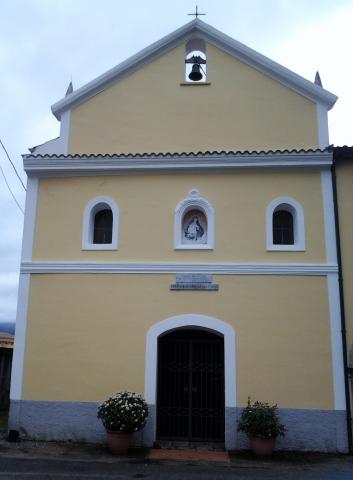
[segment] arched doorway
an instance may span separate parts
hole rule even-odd
[[[222,334],[204,329],[192,327],[176,328],[158,337],[157,399],[157,439],[162,440],[203,441],[212,441],[223,442],[225,430],[225,388],[224,365],[224,338]]]
[[[143,445],[151,447],[156,439],[157,421],[157,377],[158,365],[157,358],[159,338],[177,329],[201,329],[222,336],[224,343],[224,389],[225,395],[224,399],[225,417],[224,427],[225,447],[230,450],[236,449],[236,420],[237,416],[236,405],[236,334],[234,328],[227,323],[217,318],[199,314],[182,314],[165,319],[153,325],[147,333],[146,338],[145,387],[145,398],[149,406],[149,415],[146,427],[143,432]]]

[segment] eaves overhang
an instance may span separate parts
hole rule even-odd
[[[314,150],[263,152],[220,152],[165,154],[143,154],[71,155],[24,155],[24,168],[28,176],[45,177],[98,175],[124,175],[128,174],[208,171],[226,171],[255,168],[260,169],[282,168],[291,169],[311,169],[329,167],[332,163],[332,152],[329,148],[325,150]]]
[[[187,40],[196,36],[229,54],[238,60],[252,67],[316,103],[324,105],[328,110],[332,108],[338,97],[320,86],[304,78],[225,34],[200,20],[195,19],[137,53],[121,63],[52,105],[52,113],[60,120],[62,113],[76,106],[102,91],[112,84],[129,75],[140,68],[156,59]]]

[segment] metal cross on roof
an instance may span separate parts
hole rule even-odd
[[[197,17],[203,15],[207,15],[204,13],[199,13],[198,10],[198,6],[196,5],[195,13],[190,13],[187,15],[195,16],[196,19]]]

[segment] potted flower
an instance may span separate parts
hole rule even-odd
[[[113,453],[120,454],[126,454],[128,449],[131,445],[133,433],[139,431],[145,425],[148,414],[148,407],[146,402],[141,395],[127,391],[122,391],[112,396],[98,406],[97,415],[102,421],[107,433],[108,447]]]
[[[275,445],[276,437],[284,435],[286,430],[283,424],[280,423],[276,404],[271,406],[269,404],[256,401],[252,404],[249,397],[247,406],[243,411],[238,426],[238,431],[243,431],[250,439],[252,448],[255,454],[260,455],[272,455]]]

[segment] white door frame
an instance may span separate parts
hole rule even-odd
[[[168,318],[152,326],[147,333],[146,344],[145,377],[145,399],[149,405],[156,405],[157,385],[158,349],[158,337],[163,334],[176,328],[189,327],[195,327],[202,328],[222,334],[224,338],[225,392],[225,407],[236,407],[236,338],[234,329],[228,324],[213,317],[195,314],[185,314]]]

